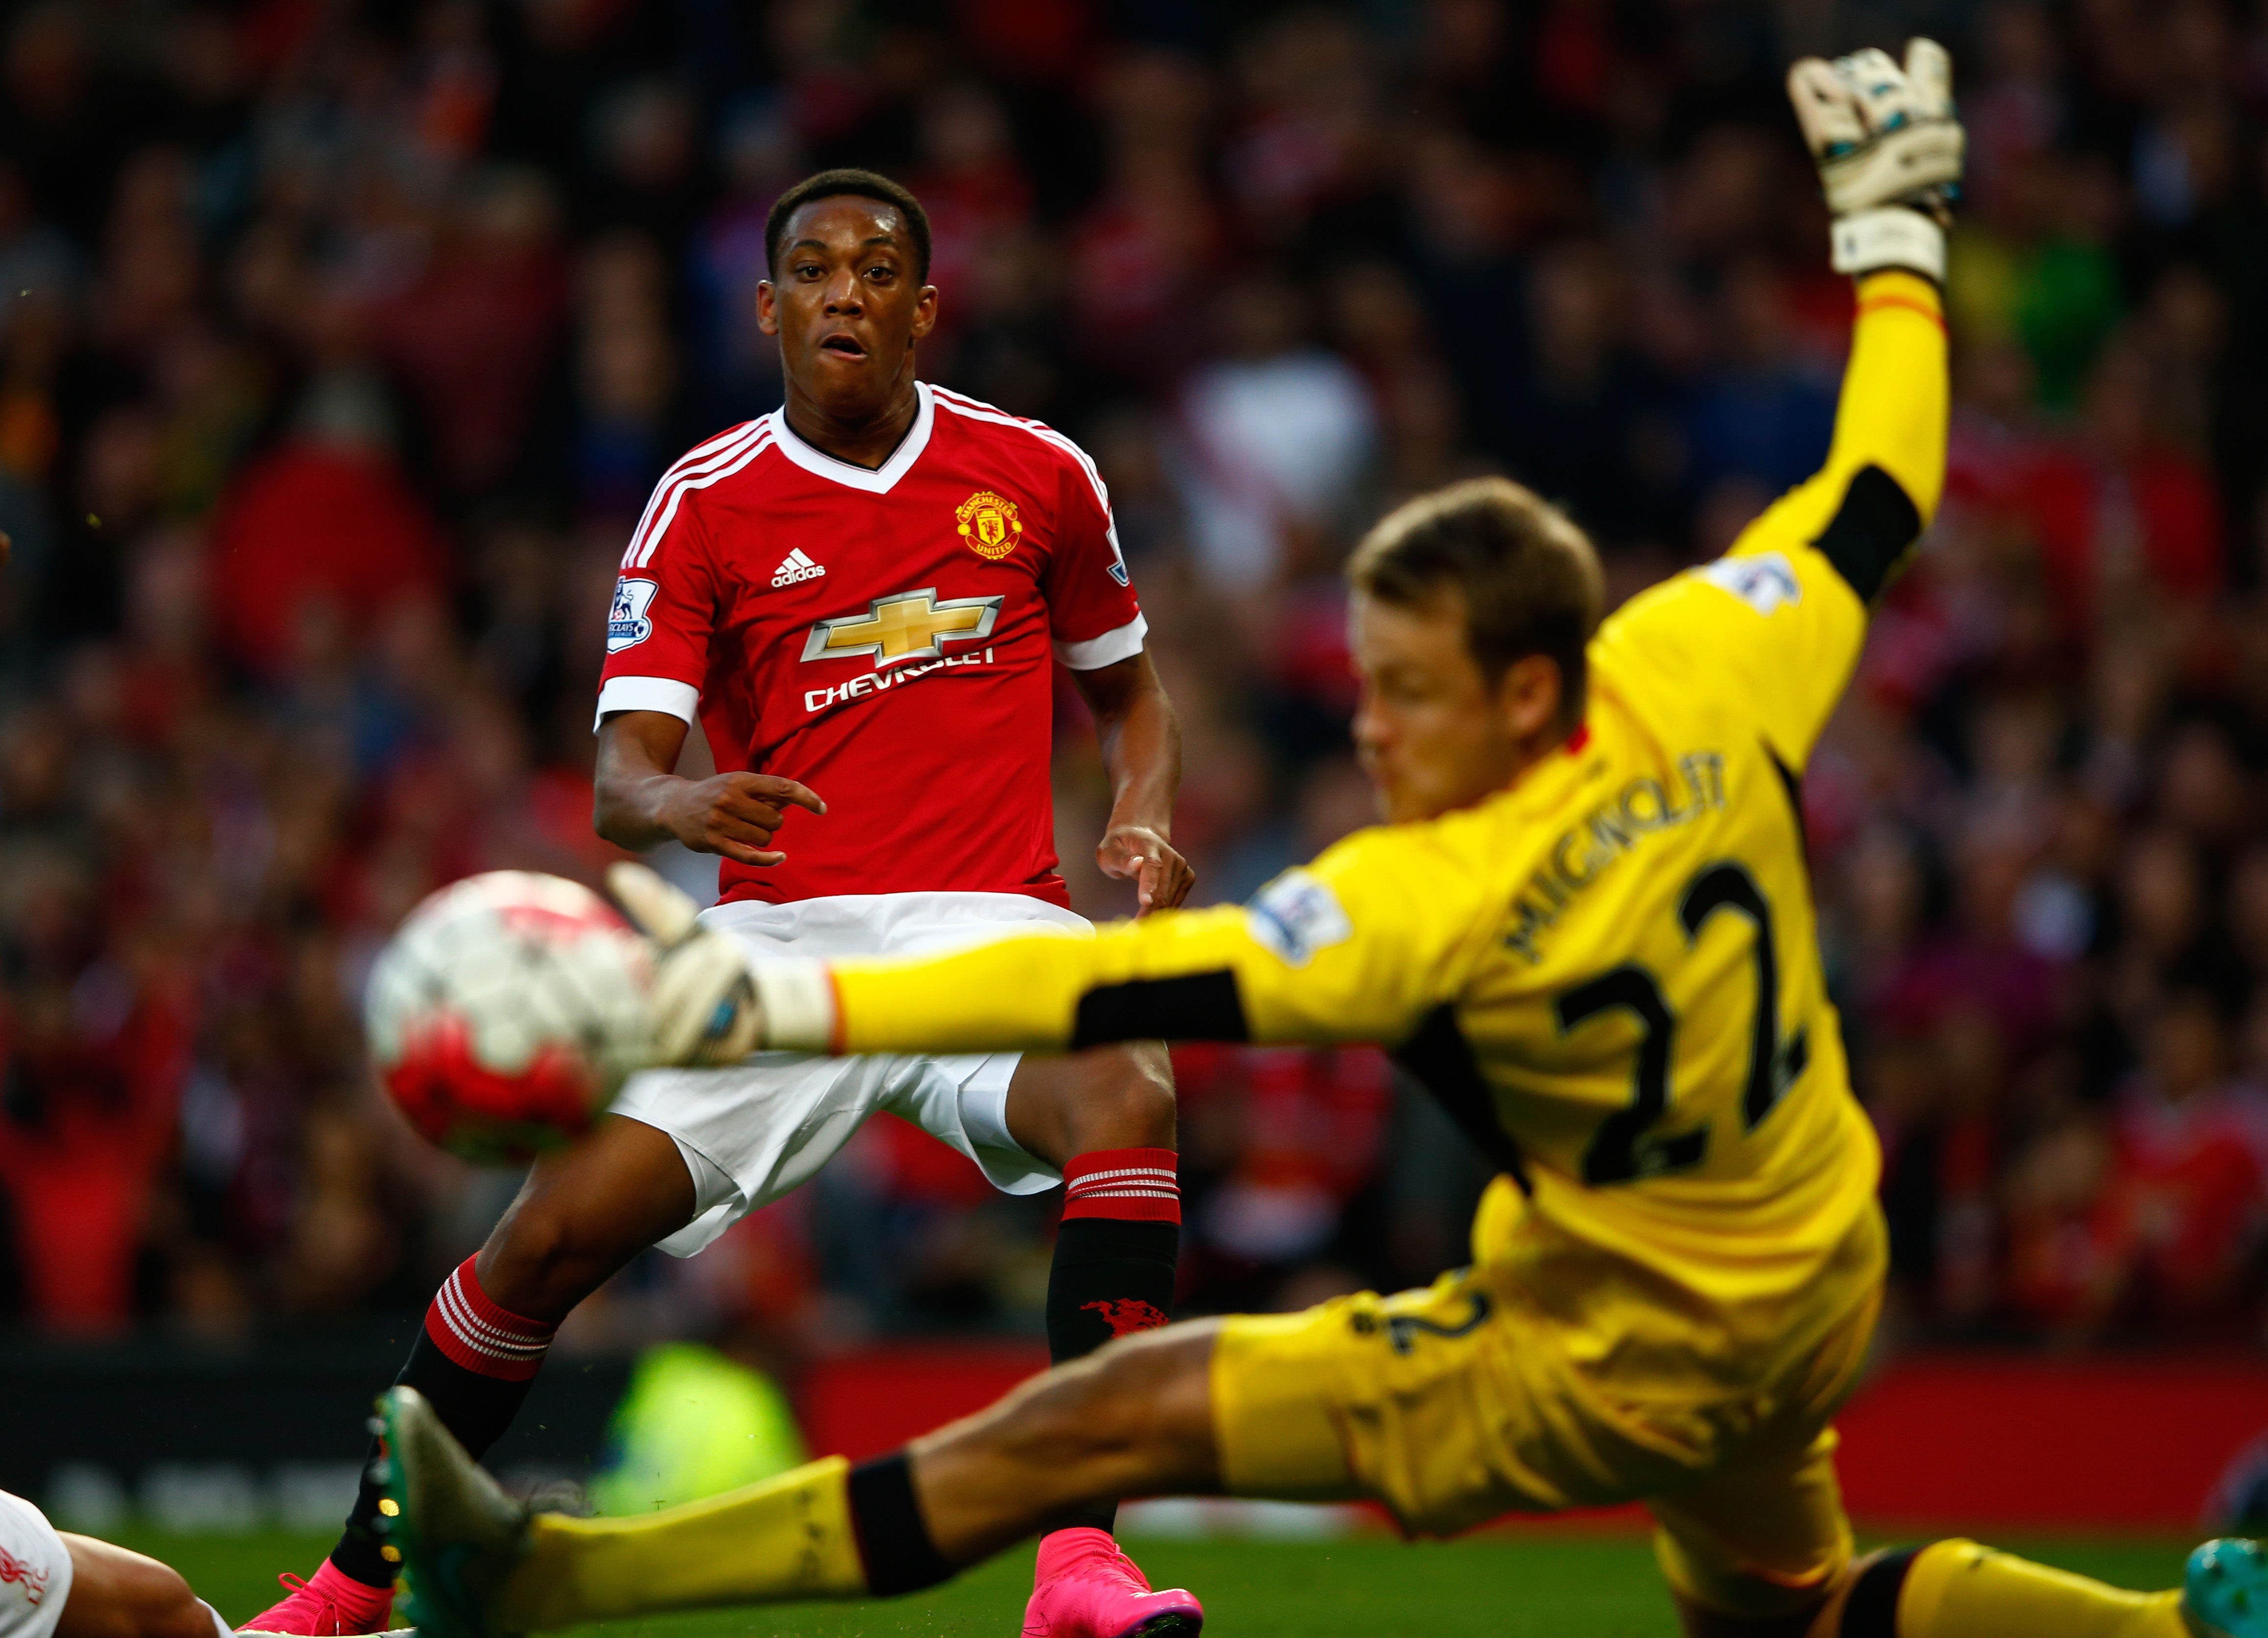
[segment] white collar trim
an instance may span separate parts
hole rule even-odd
[[[917,411],[914,423],[895,451],[880,468],[871,471],[826,453],[806,442],[788,425],[784,407],[771,414],[777,448],[792,462],[811,474],[850,488],[873,494],[887,494],[915,466],[930,439],[936,413],[928,384],[917,380]]]

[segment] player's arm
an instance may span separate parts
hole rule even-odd
[[[674,773],[690,724],[666,711],[630,710],[608,714],[600,724],[595,776],[594,826],[600,836],[627,849],[642,852],[674,839],[694,851],[715,854],[753,866],[775,865],[787,856],[769,847],[789,804],[822,814],[826,804],[796,780],[740,771],[693,781]]]
[[[1878,50],[1795,65],[1789,88],[1834,213],[1833,265],[1856,279],[1854,332],[1827,461],[1816,475],[1779,500],[1744,532],[1722,560],[1635,599],[1602,634],[1679,671],[1736,691],[1759,718],[1776,756],[1800,770],[1855,667],[1872,606],[1933,518],[1942,491],[1949,406],[1947,339],[1939,284],[1944,273],[1948,192],[1960,175],[1962,135],[1951,110],[1949,59],[1933,41],[1911,41],[1904,69]]]
[[[1795,555],[1807,588],[1815,579],[1860,619],[1934,517],[1943,485],[1949,401],[1947,339],[1940,293],[1935,283],[1902,268],[1868,272],[1857,281],[1854,327],[1828,460],[1818,474],[1784,497],[1743,532],[1727,553],[1734,559],[1777,550]]]
[[[1101,753],[1113,788],[1112,809],[1096,856],[1105,874],[1136,880],[1139,914],[1180,906],[1194,884],[1194,871],[1170,843],[1172,815],[1181,775],[1182,743],[1178,716],[1145,649],[1127,658],[1092,669],[1072,671],[1074,680],[1095,718]]]
[[[1785,543],[1819,555],[1861,605],[1870,604],[1933,517],[1943,485],[1949,395],[1941,298],[1951,195],[1961,176],[1965,136],[1953,113],[1950,56],[1932,40],[1910,40],[1903,67],[1880,50],[1864,50],[1828,63],[1814,57],[1795,63],[1788,77],[1789,93],[1833,215],[1831,265],[1857,281],[1854,332],[1828,460],[1822,471],[1774,507],[1737,542],[1728,555],[1755,555]]]
[[[759,963],[755,979],[770,1043],[836,1052],[1060,1050],[1145,1038],[1292,1043],[1399,1042],[1458,992],[1492,935],[1484,878],[1426,825],[1364,831],[1329,851],[1309,869],[1285,872],[1246,906],[1168,912],[1101,928],[1094,937],[1018,937],[942,957],[845,960],[777,971]]]
[[[1246,906],[1168,911],[1101,928],[1093,938],[1045,932],[1016,936],[946,955],[835,960],[748,960],[733,939],[697,927],[685,895],[639,866],[618,865],[609,874],[614,892],[663,949],[656,979],[657,1061],[725,1062],[761,1046],[825,1052],[1064,1050],[1116,1041],[1159,1039],[1320,1043],[1402,1041],[1458,993],[1492,940],[1502,906],[1474,858],[1457,850],[1434,824],[1361,832],[1325,853],[1311,868],[1285,872]]]
[[[1865,640],[1872,604],[1904,562],[1935,513],[1942,486],[1948,402],[1946,337],[1937,287],[1910,272],[1882,270],[1859,280],[1854,331],[1829,460],[1819,474],[1772,506],[1734,541],[1723,564],[1700,572],[1684,595],[1706,601],[1711,634],[1732,650],[1716,674],[1742,691],[1780,760],[1800,770],[1849,682]],[[1726,604],[1727,592],[1748,606]]]
[[[1056,658],[1069,670],[1095,717],[1103,758],[1114,790],[1111,813],[1095,856],[1105,874],[1136,880],[1139,914],[1180,905],[1194,883],[1194,874],[1170,842],[1172,812],[1182,770],[1178,718],[1145,647],[1146,627],[1116,535],[1105,487],[1088,458],[1066,441],[1057,440],[1064,458],[1057,463],[1056,540],[1040,574]]]
[[[677,774],[681,755],[698,711],[723,592],[714,563],[711,536],[699,496],[679,481],[695,459],[732,444],[746,427],[697,448],[663,476],[624,555],[609,617],[596,716],[593,826],[600,837],[637,852],[671,841],[755,867],[777,863],[786,856],[769,847],[787,804],[824,812],[820,797],[795,781],[740,771],[692,781]]]

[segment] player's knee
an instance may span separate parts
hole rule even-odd
[[[152,1580],[139,1624],[138,1638],[217,1638],[213,1612],[196,1596],[183,1578],[167,1566],[158,1566],[166,1573],[162,1580]]]
[[[1009,1429],[1011,1435],[1034,1459],[1050,1466],[1081,1464],[1132,1445],[1140,1420],[1138,1409],[1128,1397],[1130,1385],[1114,1367],[1108,1347],[1099,1353],[1056,1370],[1038,1382]]]
[[[1203,1390],[1210,1347],[1195,1348],[1194,1326],[1180,1326],[1116,1340],[1085,1360],[1055,1372],[1027,1425],[1036,1458],[1065,1470],[1106,1473],[1114,1484],[1130,1486],[1194,1481],[1202,1477],[1211,1452],[1209,1401]]]
[[[688,1163],[674,1140],[653,1128],[631,1120],[610,1120],[574,1148],[541,1160],[481,1252],[475,1271],[484,1295],[509,1311],[532,1319],[556,1323],[638,1252],[690,1221],[697,1200]]]
[[[1076,1101],[1070,1115],[1074,1152],[1120,1148],[1174,1148],[1176,1144],[1176,1108],[1170,1061],[1161,1044],[1138,1043],[1093,1055],[1094,1079]]]
[[[215,1619],[176,1570],[157,1560],[85,1538],[66,1538],[73,1561],[73,1583],[57,1627],[57,1638],[216,1638]]]
[[[1154,1383],[1144,1366],[1143,1349],[1115,1342],[1097,1353],[1077,1421],[1083,1436],[1099,1451],[1120,1452],[1138,1449],[1146,1442],[1156,1422],[1152,1402]]]
[[[630,1252],[606,1243],[569,1200],[546,1194],[521,1200],[497,1226],[482,1252],[477,1269],[482,1292],[501,1307],[531,1319],[550,1321],[561,1318],[609,1276]]]

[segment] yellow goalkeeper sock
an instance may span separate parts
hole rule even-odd
[[[495,1606],[498,1625],[507,1632],[541,1631],[674,1609],[726,1605],[866,1596],[870,1590],[851,1519],[849,1461],[836,1456],[721,1495],[636,1518],[586,1519],[542,1513],[531,1523],[531,1552],[508,1579]]]
[[[2188,1629],[2179,1612],[2180,1592],[2135,1593],[2029,1561],[1957,1538],[1931,1544],[1913,1554],[1896,1600],[1895,1638],[2188,1638]],[[1843,1626],[1847,1638],[1861,1638],[1852,1625],[1856,1607],[1845,1612]]]

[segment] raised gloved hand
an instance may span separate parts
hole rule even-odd
[[[1833,266],[1852,275],[1900,267],[1942,282],[1946,265],[1945,230],[1950,222],[1950,202],[1962,173],[1966,138],[1953,110],[1950,56],[1938,42],[1918,36],[1909,42],[1903,67],[1880,49],[1869,48],[1829,62],[1815,58],[1800,60],[1788,71],[1788,92],[1833,214]]]
[[[630,917],[656,946],[652,998],[655,1063],[664,1066],[720,1065],[743,1058],[760,1045],[762,1017],[746,949],[732,936],[698,925],[696,907],[689,896],[644,865],[620,861],[608,869],[608,886]]]

